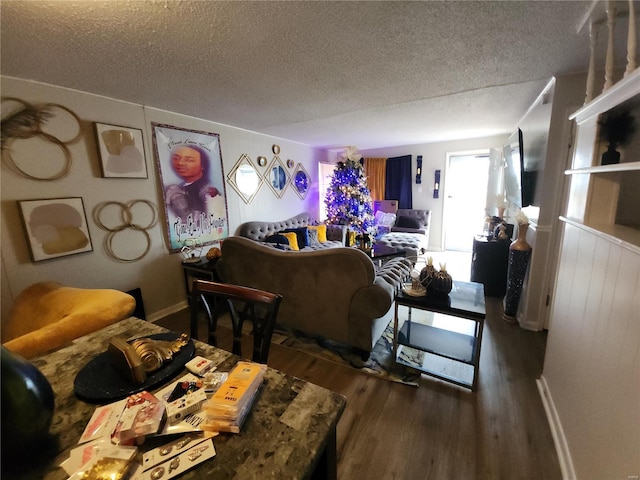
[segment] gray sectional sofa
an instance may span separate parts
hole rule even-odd
[[[291,250],[287,245],[266,241],[271,237],[282,231],[290,229],[296,229],[309,226],[315,224],[309,213],[304,212],[286,220],[273,222],[257,221],[253,221],[244,223],[239,226],[236,233],[239,236],[245,237],[273,248],[277,248],[283,250]],[[347,227],[339,225],[327,225],[327,242],[319,242],[300,248],[300,251],[309,251],[320,250],[345,246],[347,231]]]
[[[415,260],[419,255],[423,253],[428,249],[431,212],[430,210],[411,209],[397,209],[395,224],[391,227],[389,232],[381,236],[377,241],[379,244],[407,251],[407,256]]]

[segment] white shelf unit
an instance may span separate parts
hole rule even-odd
[[[604,237],[630,248],[640,248],[640,72],[638,69],[570,117],[576,121],[577,127],[576,145],[572,168],[565,172],[571,179],[569,198],[566,215],[562,220],[569,221],[576,226],[582,225],[589,228],[593,233],[601,233]],[[626,108],[635,116],[636,131],[635,138],[622,152],[621,163],[610,165],[600,165],[600,158],[607,145],[600,139],[599,121],[602,115],[614,108]]]

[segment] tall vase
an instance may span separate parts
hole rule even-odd
[[[516,240],[512,242],[509,248],[509,257],[507,277],[507,288],[504,300],[504,312],[503,319],[509,322],[516,322],[516,317],[522,291],[523,284],[526,274],[531,254],[532,247],[526,242],[526,235],[528,228],[528,224],[520,224],[518,227],[518,234]]]

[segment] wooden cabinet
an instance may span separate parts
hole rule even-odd
[[[486,296],[503,298],[506,292],[509,252],[510,240],[489,240],[485,237],[475,236],[473,242],[471,269],[470,278],[471,282],[478,282],[484,284],[485,292]]]
[[[640,171],[640,71],[636,70],[572,116],[578,126],[572,168],[565,173],[571,176],[569,198],[566,215],[564,221],[587,229],[634,249],[640,250]],[[602,156],[608,146],[601,121],[604,117],[614,111],[627,111],[634,119],[635,133],[628,144],[619,148],[621,155],[620,164],[602,165]]]

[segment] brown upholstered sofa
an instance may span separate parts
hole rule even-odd
[[[276,322],[304,332],[355,347],[369,353],[393,317],[392,307],[395,293],[414,266],[409,260],[402,258],[393,258],[377,270],[369,256],[355,248],[344,247],[293,253],[271,248],[244,237],[236,236],[225,239],[222,245],[222,256],[215,267],[224,282],[262,289],[284,295]]]

